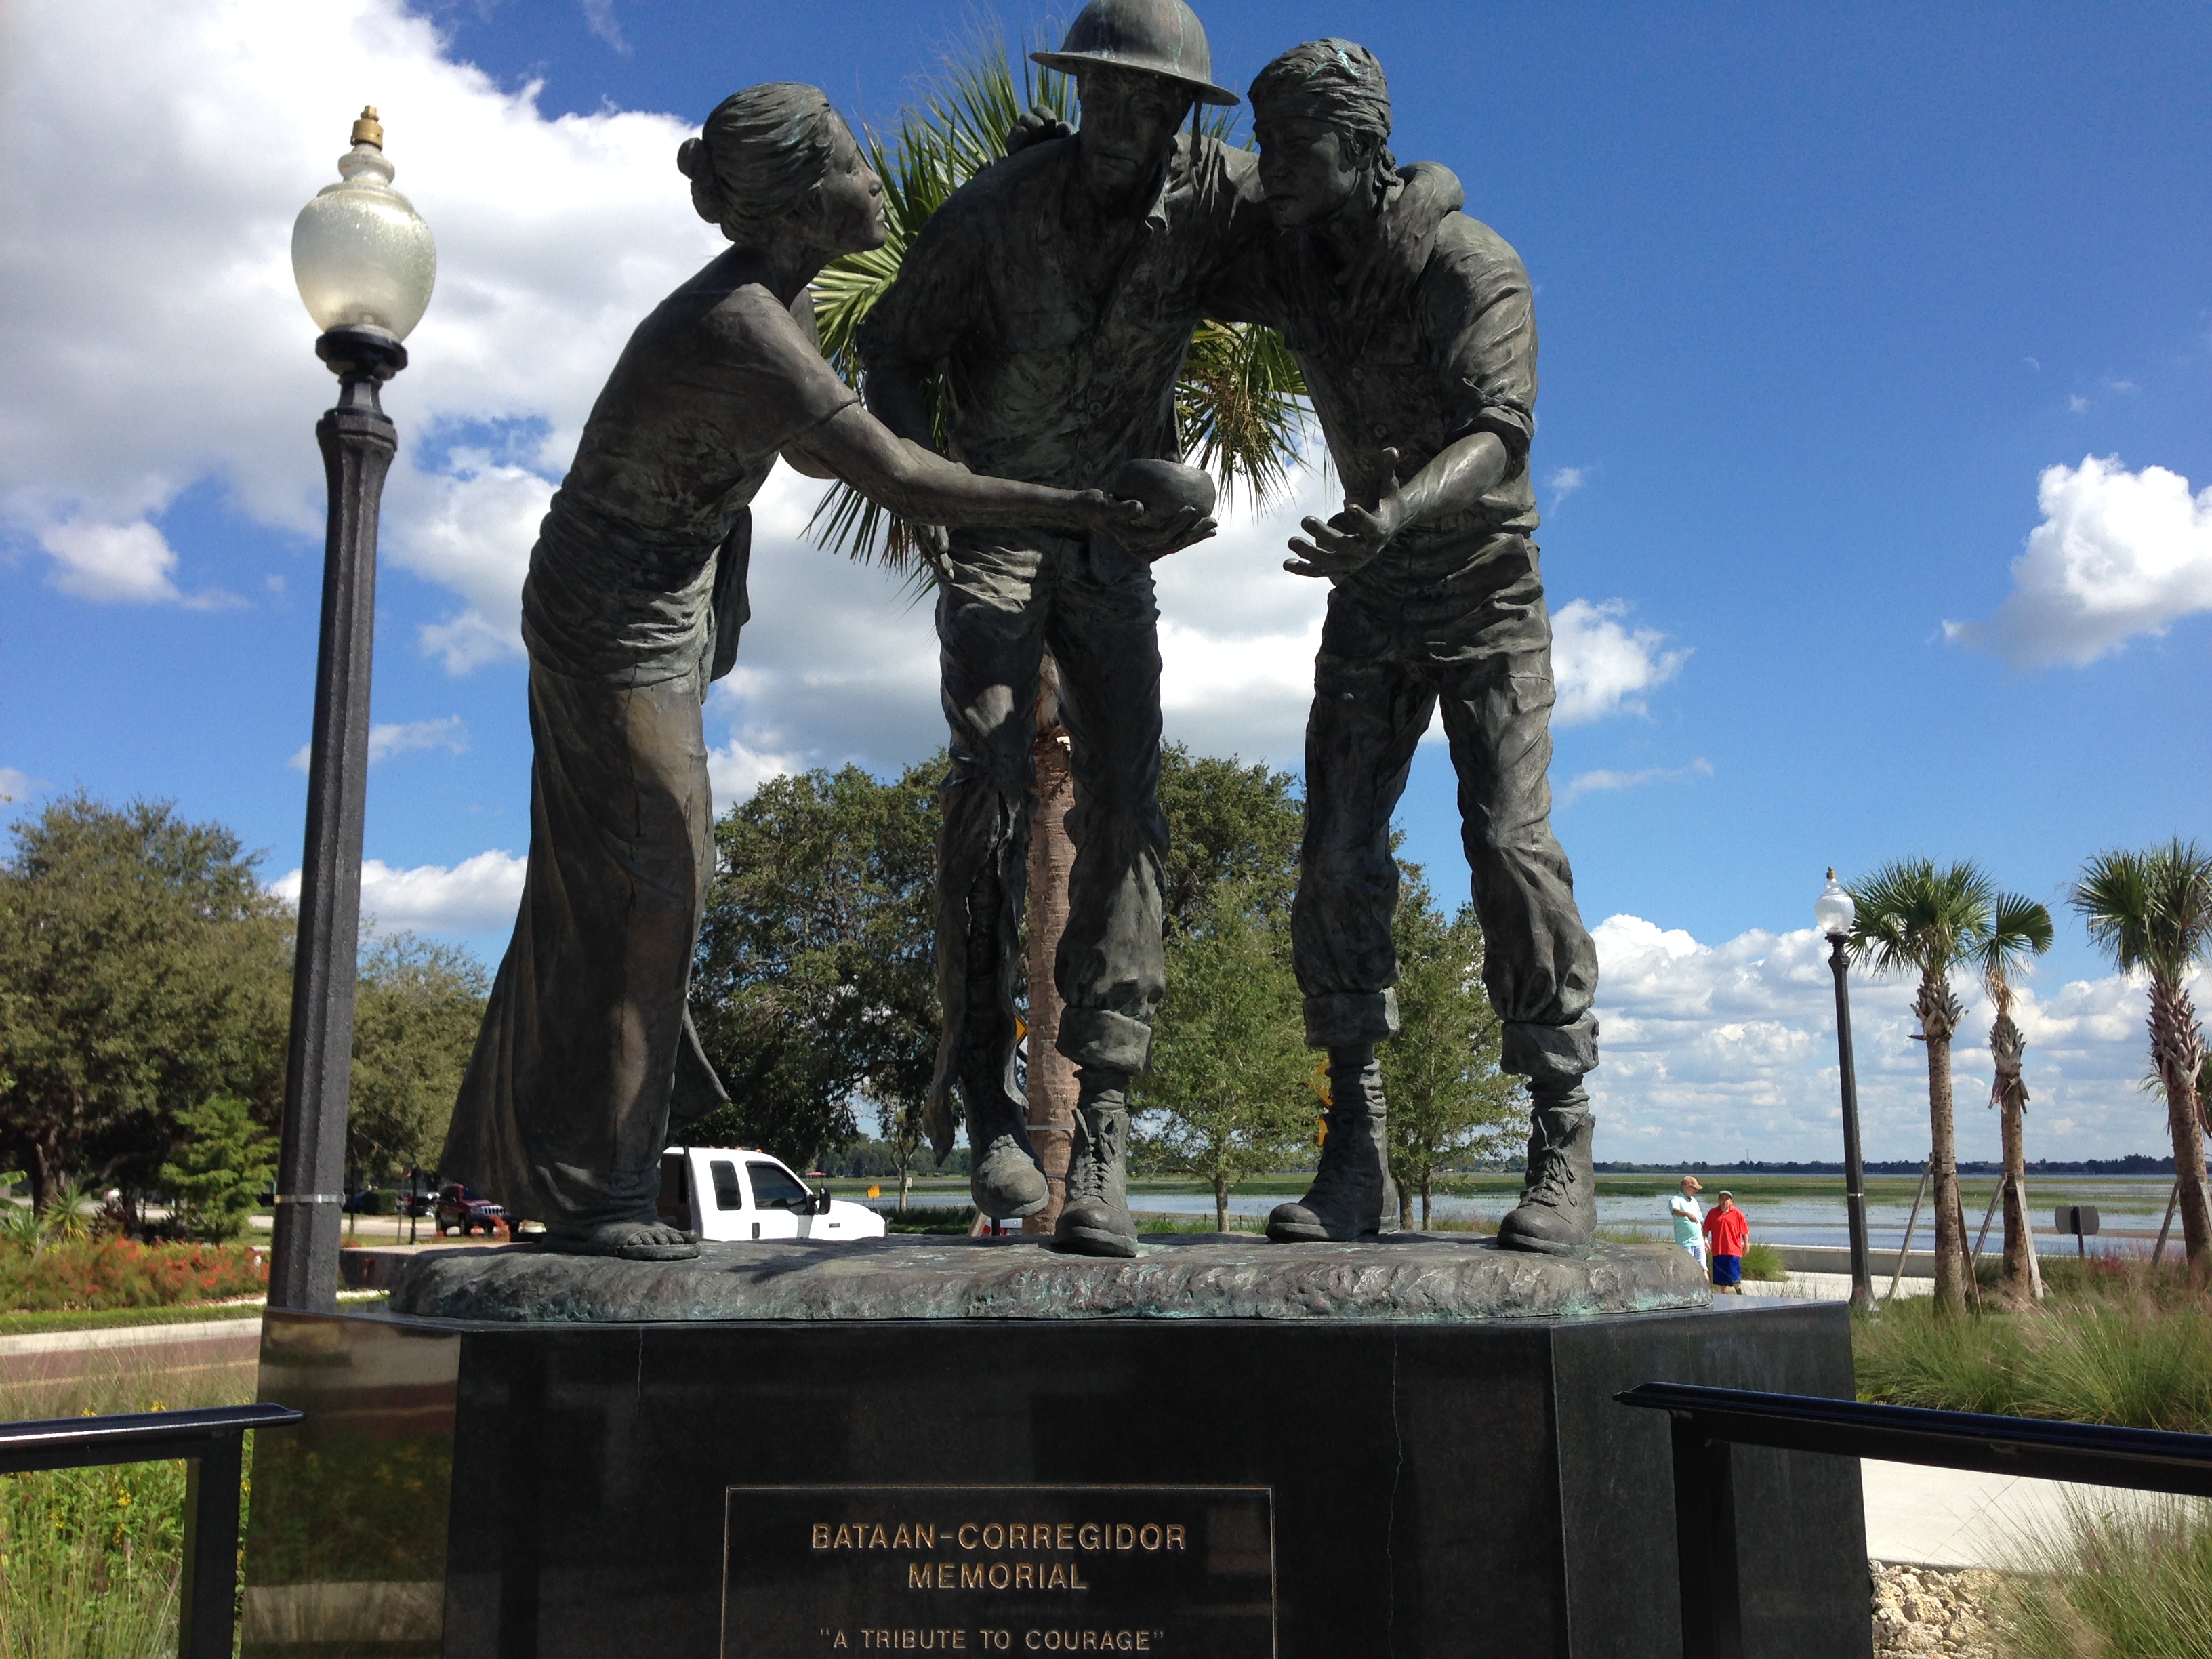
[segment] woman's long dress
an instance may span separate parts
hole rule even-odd
[[[713,810],[700,708],[710,681],[733,662],[750,544],[750,505],[783,447],[855,400],[822,358],[811,331],[759,285],[714,286],[713,266],[641,324],[593,410],[573,466],[541,526],[522,600],[533,757],[531,840],[520,910],[457,1103],[440,1171],[561,1232],[653,1215],[672,1100],[680,1116],[696,1115],[726,1098],[693,1030],[686,1004],[690,975],[714,859]]]

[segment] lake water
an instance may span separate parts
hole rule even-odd
[[[2145,1248],[2156,1238],[2172,1185],[2170,1177],[2051,1177],[2029,1179],[2027,1194],[2039,1253],[2074,1249],[2073,1237],[2051,1231],[2054,1211],[2060,1204],[2087,1204],[2100,1209],[2101,1231],[2088,1247]],[[1742,1203],[1753,1238],[1779,1245],[1848,1245],[1848,1220],[1838,1177],[1835,1197],[1799,1196],[1764,1200],[1753,1195]],[[1653,1238],[1672,1237],[1667,1195],[1617,1196],[1601,1192],[1598,1201],[1600,1224],[1647,1231]],[[1894,1197],[1893,1188],[1867,1200],[1870,1249],[1896,1251],[1902,1243],[1911,1206],[1911,1188]],[[1206,1194],[1141,1192],[1132,1194],[1132,1209],[1139,1213],[1210,1214],[1215,1206]],[[1472,1198],[1438,1197],[1433,1212],[1440,1218],[1498,1219],[1516,1201],[1511,1194],[1497,1194]],[[1283,1197],[1231,1194],[1230,1211],[1237,1216],[1266,1216]],[[1985,1177],[1978,1197],[1971,1183],[1966,1198],[1969,1238],[1980,1231],[1989,1191]],[[1932,1200],[1923,1203],[1914,1239],[1915,1249],[1929,1249],[1933,1236]],[[2002,1247],[2002,1214],[1990,1219],[1987,1250]],[[1708,1211],[1717,1182],[1699,1195]],[[2174,1249],[2180,1236],[2178,1221],[2167,1249]]]

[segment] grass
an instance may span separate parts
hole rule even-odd
[[[2071,1498],[2060,1530],[2021,1541],[2019,1570],[2007,1577],[2001,1612],[2010,1632],[2005,1651],[2014,1659],[2212,1659],[2212,1505],[2197,1498],[2146,1498],[2108,1513]]]
[[[181,1552],[185,1470],[179,1462],[0,1475],[0,1651],[13,1659],[169,1659],[175,1650],[176,1573]],[[129,1349],[104,1351],[102,1368],[53,1389],[0,1387],[0,1414],[8,1419],[180,1408],[248,1401],[254,1396],[255,1367],[251,1361],[178,1373],[149,1367]]]
[[[1779,1249],[1771,1244],[1753,1241],[1747,1243],[1742,1259],[1742,1276],[1747,1279],[1771,1282],[1784,1281],[1789,1277]]]
[[[1986,1274],[1981,1304],[1955,1314],[1942,1313],[1930,1297],[1898,1302],[1853,1320],[1857,1382],[1862,1398],[1900,1404],[2194,1432],[2212,1432],[2212,1302],[2178,1265],[2153,1266],[2145,1257],[2110,1255],[2081,1261],[2056,1258],[2044,1265],[2048,1297],[2041,1307],[2011,1310],[1997,1300],[1993,1275]]]

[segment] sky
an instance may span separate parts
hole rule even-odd
[[[1463,6],[1443,0],[1204,0],[1218,80],[1239,91],[1275,52],[1324,33],[1367,43],[1389,71],[1399,157],[1443,161],[1531,269],[1543,344],[1535,468],[1559,683],[1555,822],[1601,951],[1601,1158],[1834,1158],[1839,1144],[1831,984],[1810,908],[1830,864],[1849,878],[1899,855],[1979,860],[2001,884],[2052,905],[2060,936],[2026,993],[2030,1154],[2058,1159],[2160,1150],[2163,1110],[2142,1091],[2144,995],[2096,956],[2062,899],[2086,856],[2212,830],[2212,13],[2201,7]],[[384,501],[364,907],[376,923],[501,950],[526,848],[529,750],[517,600],[538,520],[629,328],[722,244],[691,211],[674,150],[721,95],[761,79],[818,83],[854,123],[890,126],[936,68],[982,39],[1055,40],[1072,8],[943,0],[442,0],[17,1],[0,22],[0,793],[19,814],[64,791],[161,798],[237,829],[282,891],[301,846],[324,510],[313,422],[333,392],[288,266],[291,218],[334,170],[359,106],[379,105],[398,178],[438,238],[439,287],[386,399],[402,443]],[[943,742],[928,611],[892,579],[811,548],[803,530],[820,488],[779,469],[757,502],[752,611],[738,667],[705,709],[718,800],[726,807],[779,771],[850,762],[890,774]],[[1297,517],[1337,505],[1317,465],[1285,500],[1160,567],[1168,735],[1196,749],[1297,769],[1324,590],[1278,567]],[[1853,981],[1868,1155],[1917,1158],[1928,1150],[1924,1064],[1901,984]],[[1462,880],[1451,768],[1432,732],[1401,809],[1407,850],[1447,893]],[[1960,1156],[1995,1157],[1984,1005],[1962,981]]]

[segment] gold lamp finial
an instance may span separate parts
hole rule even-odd
[[[384,133],[375,106],[372,105],[363,106],[361,116],[353,125],[350,142],[354,144],[368,143],[381,150]]]

